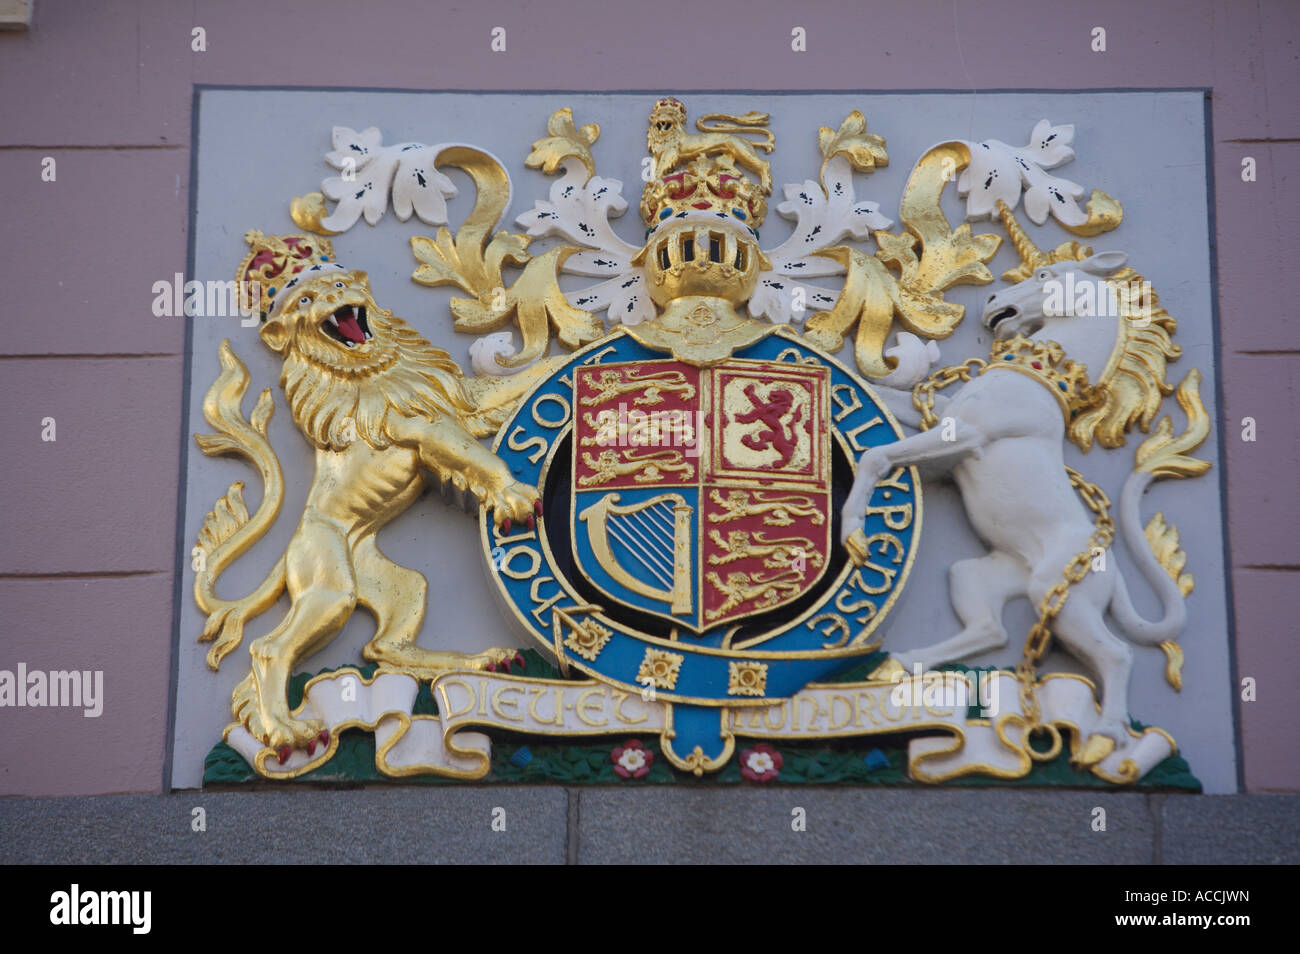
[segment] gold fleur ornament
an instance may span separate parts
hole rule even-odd
[[[569,634],[564,640],[565,645],[588,661],[594,661],[598,656],[611,637],[612,631],[593,620],[589,619],[579,625],[572,627]]]
[[[637,679],[641,684],[672,691],[675,687],[684,657],[679,654],[652,648],[647,648],[639,670]]]
[[[731,661],[729,665],[729,677],[728,695],[761,697],[765,694],[768,664],[745,661],[741,662]]]

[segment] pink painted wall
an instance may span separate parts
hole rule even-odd
[[[185,269],[193,84],[304,85],[449,89],[910,89],[1212,87],[1228,495],[1239,673],[1258,680],[1258,700],[1241,706],[1245,781],[1250,791],[1300,791],[1300,733],[1294,732],[1300,569],[1297,505],[1300,327],[1290,312],[1292,262],[1300,240],[1295,215],[1300,139],[1300,4],[1279,0],[1248,4],[1202,0],[1105,0],[1056,12],[1019,0],[915,0],[907,5],[809,0],[787,15],[742,2],[626,4],[563,1],[546,4],[390,2],[215,0],[82,3],[37,0],[31,31],[0,35],[0,194],[6,214],[0,249],[8,293],[0,345],[0,476],[8,503],[0,516],[0,667],[104,669],[109,706],[99,720],[66,710],[0,710],[0,794],[59,794],[161,790],[167,731],[183,338],[181,324],[151,315],[152,283]],[[489,51],[493,26],[508,29],[508,52]],[[1257,442],[1235,440],[1247,415],[1257,421]],[[807,30],[807,53],[789,49],[793,26]],[[1242,157],[1257,159],[1258,181],[1241,182]],[[57,442],[42,443],[40,420],[57,419]],[[41,182],[41,159],[57,158],[57,181]],[[191,29],[206,29],[207,52],[191,52]],[[1091,30],[1107,30],[1107,52],[1090,51]]]

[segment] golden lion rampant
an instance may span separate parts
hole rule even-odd
[[[245,622],[267,610],[285,590],[291,601],[289,612],[270,633],[250,643],[251,671],[233,692],[233,716],[284,762],[296,746],[312,754],[329,736],[322,722],[295,720],[288,707],[287,683],[297,663],[336,637],[359,604],[375,615],[377,632],[362,650],[367,660],[423,678],[451,669],[490,670],[523,662],[514,648],[496,648],[474,655],[421,648],[416,642],[425,616],[427,583],[420,573],[393,563],[378,548],[375,534],[419,497],[429,473],[492,512],[496,523],[508,531],[511,521],[531,525],[540,509],[537,490],[514,480],[506,464],[475,439],[493,433],[515,400],[550,367],[546,360],[519,374],[497,379],[466,379],[446,352],[434,347],[406,322],[375,305],[366,274],[332,265],[300,273],[283,291],[259,335],[284,360],[280,382],[297,427],[315,449],[315,473],[302,516],[287,549],[261,584],[242,600],[223,600],[213,593],[217,577],[267,531],[277,517],[284,495],[279,462],[265,437],[273,405],[267,388],[247,421],[239,408],[249,374],[226,340],[221,347],[222,373],[204,398],[204,415],[219,434],[195,436],[205,454],[238,453],[258,466],[266,488],[262,501],[251,520],[242,501],[242,483],[236,483],[207,517],[195,553],[195,599],[208,618],[200,641],[215,641],[206,658],[213,669],[240,643]]]

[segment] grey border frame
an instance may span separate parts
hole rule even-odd
[[[860,95],[874,96],[932,94],[956,95],[1003,94],[1074,94],[1199,92],[1203,94],[1207,215],[1211,302],[1211,330],[1215,349],[1214,390],[1219,420],[1213,423],[1219,438],[1219,492],[1221,508],[1227,634],[1237,789],[1239,795],[1246,791],[1237,644],[1237,628],[1228,501],[1227,456],[1222,421],[1224,394],[1222,379],[1224,348],[1221,324],[1212,106],[1213,88],[1202,86],[1154,87],[1106,87],[1071,89],[1031,88],[847,89],[823,88],[792,90],[696,89],[539,89],[535,90],[326,86],[272,86],[249,84],[194,84],[192,88],[186,270],[187,276],[194,273],[195,256],[200,114],[202,94],[207,91],[273,91],[351,93],[419,93],[485,95],[542,96],[573,94],[650,95],[728,94],[745,96]],[[187,576],[185,517],[188,467],[192,449],[187,427],[189,422],[193,340],[192,322],[186,321],[183,353],[180,452],[176,524],[176,545],[165,752],[162,771],[162,792],[189,791],[172,786],[180,649],[180,607]],[[537,783],[542,788],[564,787]]]

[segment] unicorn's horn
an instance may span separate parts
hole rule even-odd
[[[1027,273],[1039,265],[1047,263],[1049,259],[1037,246],[1021,226],[1004,200],[998,199],[995,206],[1000,219],[1021,259],[1021,270]]]

